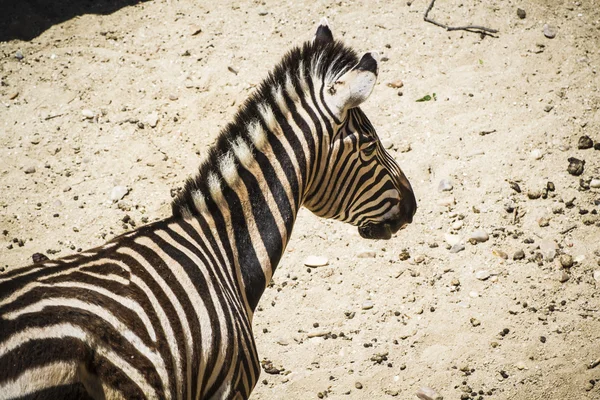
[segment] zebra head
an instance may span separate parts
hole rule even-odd
[[[375,239],[388,239],[396,232],[411,222],[417,207],[414,193],[408,180],[398,165],[382,145],[374,128],[367,117],[359,107],[369,96],[376,82],[378,71],[377,53],[370,52],[363,55],[359,61],[346,66],[334,65],[341,60],[331,54],[316,58],[334,60],[330,66],[321,66],[321,85],[315,84],[315,91],[322,101],[325,112],[332,120],[323,155],[319,160],[317,176],[306,198],[304,205],[319,216],[336,219],[357,226],[361,237]],[[314,45],[322,48],[322,53],[335,52],[338,44],[334,39],[326,20],[322,20],[315,35]]]

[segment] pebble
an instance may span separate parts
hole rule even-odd
[[[33,166],[29,166],[31,167],[27,167],[24,171],[25,174],[32,174],[36,172],[36,168]]]
[[[578,176],[582,174],[584,170],[585,160],[580,160],[576,158],[572,157],[570,157],[569,159],[568,157],[569,165],[567,171],[570,175]]]
[[[433,389],[428,387],[421,387],[416,393],[416,395],[419,399],[424,400],[443,400],[443,396],[442,396]]]
[[[20,92],[16,91],[9,94],[9,100],[13,100],[18,97],[19,93]]]
[[[590,183],[589,184],[590,188],[600,188],[600,179],[591,179]]]
[[[588,149],[593,147],[594,146],[594,142],[593,141],[589,136],[585,135],[582,135],[578,140],[578,149]]]
[[[158,120],[159,119],[157,113],[153,112],[146,117],[145,121],[150,127],[154,128],[157,126]]]
[[[174,94],[171,94],[168,96],[169,100],[174,101],[178,100],[178,95]]]
[[[530,154],[532,158],[533,158],[536,160],[540,160],[543,156],[543,152],[539,149],[533,149]]]
[[[81,112],[82,116],[86,118],[86,119],[90,119],[94,118],[96,114],[92,110],[88,109],[83,109]]]
[[[487,270],[480,270],[475,273],[475,278],[483,281],[488,279],[491,275],[491,273]]]
[[[523,250],[517,250],[513,255],[513,260],[521,260],[525,258],[525,254]]]
[[[355,388],[360,390],[361,389],[363,388],[363,385],[359,382],[355,382]]]
[[[556,243],[553,240],[549,239],[544,239],[540,241],[540,250],[545,259],[552,261],[556,255],[556,251],[557,247]]]
[[[595,270],[593,273],[593,277],[596,282],[600,283],[600,270]]]
[[[526,17],[526,11],[522,9],[518,8],[517,9],[517,16],[521,19],[525,19]]]
[[[596,142],[594,145],[594,150],[600,150],[600,142]]]
[[[25,57],[24,56],[21,50],[17,50],[15,53],[15,58],[19,60],[21,60]]]
[[[361,307],[362,310],[368,310],[373,308],[374,307],[374,303],[372,301],[368,300],[364,302],[363,303]]]
[[[568,273],[565,271],[560,271],[558,275],[558,280],[562,283],[564,283],[568,281],[570,277]]]
[[[544,36],[550,39],[553,39],[556,35],[556,28],[548,24],[545,24],[543,27],[543,32]]]
[[[474,327],[480,326],[481,324],[481,323],[478,319],[474,318],[471,318],[470,321],[471,325]]]
[[[438,191],[442,192],[447,191],[451,191],[453,190],[453,186],[451,181],[448,179],[443,179],[439,182],[438,187]]]
[[[520,361],[515,364],[515,367],[520,370],[526,370],[528,369],[525,363],[526,362]]]
[[[451,226],[452,229],[456,231],[456,230],[460,230],[463,227],[464,223],[462,220],[458,220],[460,221],[455,221]]]
[[[121,200],[123,197],[129,193],[129,189],[125,186],[115,186],[111,191],[110,196],[110,200],[114,202],[117,201]]]
[[[450,253],[457,253],[461,251],[465,250],[465,245],[461,243],[456,243],[458,244],[453,245],[450,250]]]
[[[449,197],[442,198],[437,201],[437,204],[441,206],[451,207],[452,206],[456,204],[456,201],[454,197],[453,196],[449,196]]]
[[[398,80],[393,81],[388,83],[387,86],[395,89],[399,89],[399,88],[403,87],[403,81],[398,79]]]
[[[489,239],[489,235],[484,231],[482,230],[479,230],[472,232],[469,237],[469,240],[472,240],[478,242],[485,242]]]
[[[550,220],[549,219],[545,217],[542,217],[538,219],[538,225],[541,227],[545,227],[549,226],[550,222]]]
[[[564,254],[559,257],[559,259],[560,263],[563,268],[571,268],[573,265],[573,260],[572,256],[567,254]]]
[[[420,264],[425,261],[425,256],[423,255],[417,255],[414,260],[416,264]]]
[[[511,181],[510,183],[509,181],[509,185],[515,192],[520,193],[521,193],[521,189],[518,183],[516,182]]]
[[[494,249],[493,251],[492,249],[492,254],[496,256],[505,260],[508,259],[508,254],[501,250]]]
[[[538,199],[542,196],[542,192],[539,190],[529,190],[527,194],[528,198],[532,200]]]
[[[448,245],[453,246],[461,242],[461,238],[459,235],[445,234],[445,241],[446,241]]]
[[[322,256],[318,256],[310,255],[304,261],[304,265],[308,267],[312,267],[312,268],[325,266],[328,265],[328,260],[326,257]]]

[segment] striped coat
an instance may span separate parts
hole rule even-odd
[[[377,80],[377,55],[368,52],[359,59],[353,51],[334,39],[325,20],[318,27],[314,40],[290,51],[249,99],[222,133],[198,172],[174,202],[172,216],[116,238],[102,246],[68,257],[11,269],[0,275],[0,399],[21,397],[118,399],[125,398],[206,399],[246,399],[259,378],[260,367],[251,327],[253,313],[283,253],[300,207],[305,206],[320,216],[355,224],[364,238],[388,239],[411,220],[417,206],[412,189],[402,171],[381,145],[372,125],[358,106],[369,96]]]

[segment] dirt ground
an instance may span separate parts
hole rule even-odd
[[[445,399],[600,399],[600,324],[600,190],[596,179],[600,179],[600,151],[577,146],[583,134],[600,143],[600,50],[600,2],[438,0],[429,16],[448,25],[479,24],[500,30],[494,37],[461,31],[449,32],[422,20],[428,1],[322,1],[294,2],[157,0],[144,3],[105,0],[101,2],[49,2],[40,10],[24,1],[19,9],[2,2],[0,58],[0,268],[28,264],[36,251],[55,258],[97,245],[138,225],[168,216],[172,195],[196,169],[202,156],[240,104],[289,48],[311,38],[317,22],[326,15],[336,35],[360,52],[377,49],[382,58],[378,85],[363,108],[411,181],[420,205],[413,224],[388,241],[366,241],[349,225],[322,220],[303,210],[271,288],[266,291],[254,321],[259,356],[272,362],[274,375],[264,372],[251,399],[414,399],[422,386],[436,390]],[[309,270],[302,262],[309,255],[327,256],[330,265]],[[586,161],[579,177],[568,172],[571,157]],[[125,186],[129,192],[118,202],[110,200],[114,187]],[[490,239],[477,243],[469,238],[478,230]],[[439,191],[442,179],[452,184],[452,191]],[[545,23],[556,35],[551,39],[544,35]],[[402,88],[389,87],[400,79]],[[427,94],[431,101],[416,102]]]

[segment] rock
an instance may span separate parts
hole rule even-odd
[[[549,239],[544,239],[540,241],[540,251],[544,258],[549,261],[553,260],[556,255],[557,246],[555,242],[553,240]]]
[[[569,165],[567,171],[570,175],[578,176],[582,174],[584,170],[585,160],[580,160],[576,158],[572,157],[570,157],[569,159],[568,157]]]
[[[87,119],[91,119],[95,117],[96,115],[93,110],[87,109],[83,109],[81,112],[82,116],[86,118]]]
[[[376,253],[373,251],[362,251],[357,254],[357,258],[374,258],[376,257]]]
[[[266,10],[260,10],[258,13],[259,16],[265,16],[269,14],[270,13]]]
[[[521,193],[521,189],[518,183],[516,182],[511,182],[513,181],[509,182],[510,187],[516,192],[519,193]]]
[[[453,246],[461,242],[461,238],[459,235],[445,234],[445,240],[448,245]]]
[[[49,260],[49,258],[45,255],[41,253],[35,253],[31,256],[34,264],[36,263],[40,263]]]
[[[544,36],[550,39],[553,39],[556,35],[556,29],[555,27],[548,24],[545,24],[543,27],[543,32]]]
[[[178,100],[178,95],[171,93],[173,94],[171,94],[168,96],[169,100],[174,101]]]
[[[414,259],[414,260],[416,264],[420,264],[425,261],[425,256],[423,255],[417,255]]]
[[[319,331],[314,331],[307,334],[307,336],[308,338],[323,337],[328,335],[332,332],[329,330],[317,330]]]
[[[533,158],[536,160],[540,160],[543,156],[543,152],[539,149],[533,149],[530,154],[532,158]]]
[[[443,400],[443,396],[442,396],[433,389],[428,387],[421,387],[416,393],[416,395],[419,399],[424,400]]]
[[[554,192],[555,190],[555,184],[553,182],[549,181],[548,180],[546,187],[546,189],[550,192]]]
[[[481,324],[481,323],[478,319],[474,318],[471,318],[470,321],[471,325],[474,327],[480,326]]]
[[[513,260],[521,260],[525,258],[525,254],[523,250],[517,250],[513,255]]]
[[[10,93],[8,97],[9,97],[9,100],[13,100],[18,97],[19,93],[20,92],[16,91],[11,93]]]
[[[505,260],[508,259],[508,254],[501,250],[494,249],[493,251],[492,249],[492,254],[496,256]]]
[[[399,260],[401,261],[405,261],[409,259],[410,257],[410,253],[406,250],[402,250],[399,254]]]
[[[585,135],[584,135],[580,137],[578,141],[578,149],[588,149],[593,147],[594,146],[594,142],[593,141],[589,136]]]
[[[511,213],[515,210],[516,206],[516,204],[513,200],[509,200],[504,204],[504,208],[507,213]]]
[[[457,253],[464,250],[465,249],[465,245],[461,243],[456,243],[458,244],[453,245],[450,250],[450,253]]]
[[[151,128],[155,128],[157,126],[158,120],[158,114],[155,112],[152,113],[145,117],[145,123],[149,125]]]
[[[313,268],[320,267],[328,265],[328,260],[325,256],[320,256],[310,255],[304,260],[304,264],[305,266]]]
[[[31,167],[27,167],[24,171],[25,174],[32,174],[36,172],[36,168],[33,166],[29,166]]]
[[[483,281],[488,279],[491,275],[491,273],[487,270],[480,270],[475,273],[475,278]]]
[[[456,286],[454,287],[460,286],[460,281],[456,278],[455,278],[451,280],[450,285],[452,286]]]
[[[600,150],[600,142],[596,142],[594,145],[594,150]]]
[[[564,254],[559,257],[559,259],[560,263],[563,268],[571,268],[573,265],[573,260],[572,256],[567,254]]]
[[[368,300],[364,302],[363,303],[361,307],[362,310],[368,310],[373,308],[374,307],[374,303],[372,301]]]
[[[528,369],[525,363],[526,362],[520,361],[515,364],[515,367],[520,370],[526,370]]]
[[[452,229],[455,230],[459,230],[463,227],[464,223],[462,220],[457,220],[459,221],[455,221],[451,226]]]
[[[484,231],[482,230],[478,230],[476,231],[475,231],[470,234],[468,239],[471,241],[480,242],[485,242],[489,239],[489,235]]]
[[[591,179],[590,183],[589,184],[590,188],[600,188],[600,179]]]
[[[528,198],[532,200],[538,199],[542,196],[542,192],[539,190],[529,190],[527,194]]]
[[[526,17],[526,11],[520,8],[517,8],[517,16],[521,19],[525,19]]]
[[[559,272],[558,276],[558,280],[562,283],[564,283],[568,281],[570,277],[568,273],[567,272],[563,270],[564,271]]]
[[[110,196],[110,200],[114,202],[121,200],[123,197],[129,193],[129,189],[125,186],[115,186],[111,191]]]
[[[596,282],[600,283],[600,270],[595,270],[593,273],[593,277]]]
[[[548,112],[553,111],[551,110],[555,107],[552,105],[547,105],[544,107],[544,111],[548,113]]]
[[[16,59],[20,61],[21,60],[25,57],[24,56],[21,50],[17,50],[14,55]]]
[[[456,204],[455,198],[453,196],[449,196],[449,197],[442,198],[437,201],[437,204],[441,206],[450,207],[451,207]]]
[[[387,86],[395,89],[399,89],[399,88],[403,87],[403,81],[399,79],[388,83]]]
[[[549,218],[546,217],[542,217],[538,219],[538,225],[541,227],[545,227],[549,226],[550,222]]]
[[[452,182],[448,179],[443,179],[439,182],[438,187],[438,191],[442,192],[447,191],[452,191],[453,187]]]
[[[355,388],[360,390],[361,389],[363,388],[363,385],[359,382],[355,382]]]

